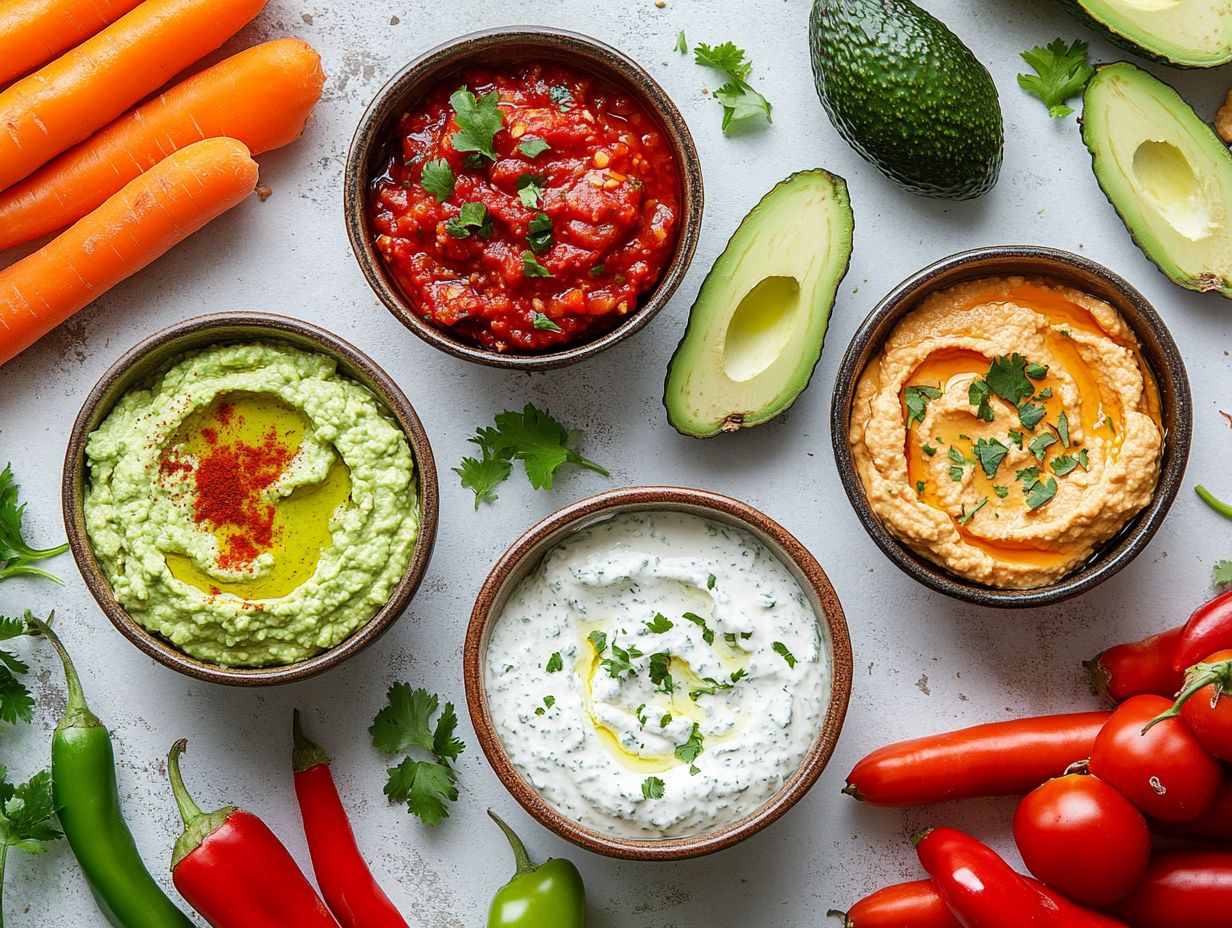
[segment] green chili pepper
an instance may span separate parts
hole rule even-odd
[[[490,810],[489,815],[505,833],[513,851],[517,869],[513,878],[497,892],[489,911],[487,928],[585,928],[585,891],[581,876],[575,865],[566,859],[550,859],[538,866],[532,864],[525,846],[512,829]]]
[[[67,651],[47,623],[31,618],[28,624],[52,643],[62,660],[67,686],[67,707],[58,724],[52,743],[52,774],[53,796],[63,830],[91,889],[99,909],[114,928],[192,928],[192,923],[167,897],[145,867],[121,812],[112,748],[109,732],[87,706],[79,679]]]
[[[1201,499],[1216,512],[1227,518],[1232,519],[1232,506],[1216,498],[1211,492],[1201,485],[1195,487],[1196,492]]]

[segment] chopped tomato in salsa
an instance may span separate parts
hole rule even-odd
[[[629,94],[585,72],[557,65],[530,64],[508,70],[472,69],[433,88],[415,110],[402,116],[395,151],[371,190],[370,213],[378,250],[391,274],[424,319],[464,340],[498,351],[533,352],[556,349],[590,339],[612,328],[637,308],[639,297],[655,287],[676,246],[680,195],[677,165],[661,128]]]

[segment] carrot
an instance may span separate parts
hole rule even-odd
[[[134,180],[98,208],[40,250],[0,271],[0,364],[5,363],[83,307],[126,278],[136,273],[188,236],[248,196],[255,188],[258,168],[241,142],[227,138],[206,140],[185,147]]]
[[[98,206],[123,186],[175,150],[204,138],[229,136],[245,143],[254,155],[286,144],[298,138],[325,82],[318,54],[304,41],[287,38],[263,44],[242,52],[186,80],[134,110],[0,194],[0,251],[69,225]]]
[[[267,0],[148,0],[92,38],[0,93],[0,191],[6,188],[117,117],[183,69],[216,48],[256,15]]]
[[[10,0],[0,4],[0,86],[31,71],[92,36],[136,6],[140,0]]]

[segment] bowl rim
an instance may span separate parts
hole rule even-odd
[[[836,748],[849,704],[854,669],[849,631],[841,604],[826,574],[811,552],[783,526],[751,505],[713,491],[677,486],[633,486],[609,490],[565,506],[540,520],[520,536],[496,562],[477,595],[462,653],[468,710],[480,745],[502,784],[530,815],[562,838],[597,854],[620,859],[667,861],[699,857],[729,848],[775,822],[797,803],[817,781]],[[746,817],[704,835],[657,840],[624,838],[602,834],[579,824],[555,809],[525,781],[508,756],[490,714],[483,676],[487,639],[513,586],[561,539],[607,515],[648,509],[684,511],[748,530],[788,568],[793,577],[810,596],[823,637],[828,637],[832,662],[827,712],[800,767],[774,795]]]
[[[70,549],[87,587],[108,619],[127,640],[156,661],[184,675],[207,682],[244,686],[261,686],[301,681],[336,666],[378,640],[402,615],[420,586],[434,550],[439,512],[438,483],[434,458],[426,432],[410,401],[387,373],[365,354],[339,336],[310,323],[280,314],[242,311],[199,315],[165,327],[143,339],[112,363],[86,397],[70,431],[62,472],[61,503]],[[230,667],[193,658],[139,624],[117,600],[94,554],[85,524],[84,497],[86,474],[85,448],[89,436],[119,399],[137,383],[125,381],[156,352],[159,358],[140,376],[147,377],[179,353],[171,347],[182,341],[196,342],[181,349],[185,352],[245,340],[287,341],[308,351],[307,346],[338,361],[345,374],[374,392],[407,437],[415,463],[420,514],[419,534],[405,572],[389,598],[371,620],[334,647],[297,663],[266,667]],[[221,333],[216,341],[209,341],[208,334],[225,329],[235,331],[234,337]]]
[[[1085,593],[1119,572],[1144,550],[1162,524],[1182,484],[1192,440],[1192,397],[1184,361],[1169,329],[1150,301],[1123,277],[1089,258],[1059,249],[1034,245],[992,245],[961,251],[934,262],[905,278],[874,306],[855,332],[839,365],[832,396],[830,423],[832,444],[841,482],[861,524],[884,554],[900,569],[927,587],[960,600],[985,607],[1034,608],[1058,603]],[[1175,408],[1175,424],[1166,428],[1163,457],[1152,501],[1083,565],[1054,584],[1032,589],[999,589],[965,580],[915,554],[885,527],[868,502],[863,484],[856,471],[847,435],[856,387],[870,356],[897,325],[925,296],[967,280],[1011,275],[1049,277],[1110,302],[1137,336],[1160,392],[1162,412]],[[1162,370],[1149,355],[1153,349],[1163,358]]]
[[[643,329],[672,298],[689,269],[699,241],[704,204],[704,190],[700,157],[685,119],[665,90],[640,63],[611,45],[578,32],[546,26],[516,25],[475,31],[438,44],[403,66],[379,89],[360,118],[347,153],[343,177],[343,214],[351,249],[366,282],[385,308],[416,336],[439,350],[469,361],[506,369],[542,371],[559,368],[588,359]],[[480,52],[521,45],[555,49],[558,56],[571,52],[585,60],[572,64],[628,89],[660,124],[672,148],[679,174],[682,216],[676,249],[654,288],[641,295],[638,307],[614,328],[588,341],[540,354],[505,354],[461,341],[424,321],[387,276],[371,242],[366,210],[370,158],[380,149],[387,124],[437,80],[464,66]]]

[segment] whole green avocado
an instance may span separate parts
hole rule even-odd
[[[950,29],[910,0],[815,0],[810,17],[810,48],[816,88],[831,121],[853,148],[890,178],[913,193],[940,198],[969,199],[983,195],[995,185],[1001,168],[1004,139],[1003,120],[997,90],[987,69]]]

